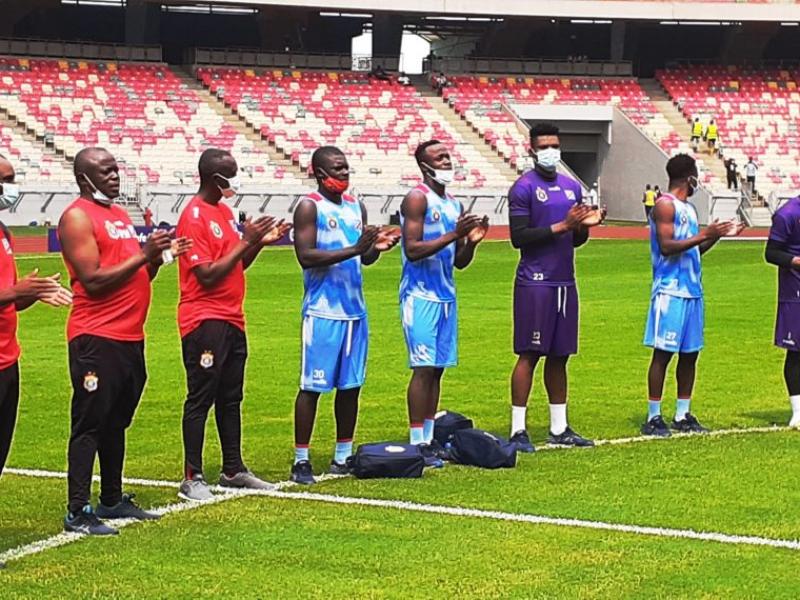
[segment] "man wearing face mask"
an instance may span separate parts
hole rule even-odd
[[[0,240],[2,244],[0,251],[0,471],[1,475],[9,452],[16,422],[20,382],[18,361],[20,349],[17,339],[17,313],[28,308],[38,301],[55,306],[68,306],[73,295],[59,284],[59,274],[49,277],[38,277],[36,271],[18,281],[13,252],[13,241],[7,227],[0,221]],[[12,165],[4,156],[0,155],[0,210],[5,210],[15,205],[19,198],[19,187],[15,182],[15,171]]]
[[[703,344],[704,311],[701,272],[701,255],[710,250],[723,235],[738,235],[745,226],[729,221],[712,223],[700,231],[696,210],[689,200],[698,187],[698,172],[695,160],[687,154],[679,154],[669,160],[666,168],[669,179],[669,192],[661,195],[652,212],[651,251],[654,278],[644,343],[654,349],[648,375],[648,418],[640,431],[647,436],[670,437],[671,431],[661,415],[661,401],[666,370],[674,354],[678,352],[678,363],[676,371],[678,395],[672,429],[682,433],[702,433],[707,431],[689,411],[695,376],[696,361]]]
[[[126,429],[130,425],[145,385],[144,326],[151,298],[151,283],[162,263],[162,252],[169,250],[178,257],[192,245],[185,239],[170,240],[169,231],[155,231],[141,247],[136,231],[126,211],[113,201],[119,196],[120,181],[117,163],[111,154],[100,148],[87,148],[78,153],[74,161],[74,171],[81,195],[63,213],[58,228],[63,257],[70,275],[75,300],[67,324],[69,367],[73,390],[68,458],[68,513],[63,523],[67,531],[96,535],[114,535],[118,531],[99,520],[120,518],[153,519],[157,516],[144,511],[133,502],[133,495],[122,493],[122,482]],[[90,504],[92,470],[96,454],[100,461],[101,487],[100,501],[95,511]]]
[[[589,227],[601,223],[603,213],[583,203],[581,184],[556,171],[560,161],[559,129],[552,124],[540,123],[530,130],[530,141],[536,167],[518,179],[509,192],[509,211],[511,242],[521,253],[514,286],[514,352],[519,356],[511,377],[512,413],[511,439],[523,453],[535,451],[527,433],[526,414],[535,368],[541,358],[545,357],[544,378],[550,409],[549,444],[568,446],[590,446],[594,443],[571,430],[567,420],[567,363],[569,356],[577,352],[578,326],[578,298],[574,275],[574,249],[588,241]]]
[[[399,292],[402,322],[409,354],[409,365],[413,372],[407,392],[411,444],[419,445],[428,466],[441,467],[444,463],[432,449],[434,422],[439,400],[441,379],[445,368],[457,365],[457,312],[453,267],[464,270],[472,260],[476,247],[488,230],[488,218],[464,213],[460,202],[447,193],[446,188],[453,180],[454,171],[448,148],[436,139],[418,145],[414,155],[423,175],[423,182],[406,195],[401,205],[402,249],[403,267]]]
[[[346,459],[351,455],[358,410],[358,399],[365,377],[368,337],[366,305],[363,298],[361,266],[375,263],[381,253],[390,250],[400,239],[395,229],[368,227],[366,209],[360,201],[346,192],[349,186],[349,164],[339,148],[325,146],[314,151],[311,163],[319,188],[301,200],[294,212],[294,246],[298,261],[303,269],[304,285],[300,388],[295,401],[295,457],[290,480],[302,484],[315,484],[309,451],[319,395],[335,389],[336,444],[330,474],[347,474]]]
[[[203,450],[206,421],[210,408],[214,408],[223,459],[219,482],[224,488],[273,489],[271,485],[261,480],[248,470],[243,461],[241,451],[241,409],[247,348],[243,303],[245,291],[245,272],[265,246],[276,241],[285,234],[289,226],[271,216],[261,216],[254,220],[245,218],[241,234],[236,217],[223,199],[233,199],[240,188],[237,163],[228,151],[207,148],[199,159],[200,190],[181,213],[176,234],[193,239],[193,250],[180,259],[180,297],[178,317],[188,389],[183,411],[184,477],[178,496],[185,500],[200,501],[210,499],[212,495],[203,473]]]

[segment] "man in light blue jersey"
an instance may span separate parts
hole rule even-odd
[[[363,296],[361,266],[374,263],[382,252],[390,250],[400,239],[396,230],[367,226],[367,213],[362,203],[345,192],[349,186],[349,165],[344,155],[337,147],[325,146],[316,150],[312,157],[312,167],[319,188],[301,200],[294,212],[294,246],[298,261],[303,269],[304,283],[300,387],[295,404],[295,459],[291,472],[291,480],[303,484],[315,483],[309,455],[309,447],[319,395],[336,389],[335,406],[337,441],[330,473],[347,474],[346,460],[352,453],[360,389],[364,384],[368,336],[366,307]]]
[[[402,273],[399,291],[402,323],[409,354],[409,364],[412,374],[407,393],[410,428],[410,443],[419,445],[428,466],[441,467],[444,463],[431,447],[435,414],[438,406],[441,378],[445,368],[457,365],[457,311],[453,267],[463,269],[472,261],[477,244],[484,238],[488,230],[488,218],[465,213],[460,202],[447,193],[446,186],[453,181],[453,166],[448,148],[437,140],[430,140],[418,146],[414,155],[423,175],[423,182],[408,193],[402,203],[400,212],[402,233]]]
[[[672,423],[672,430],[683,433],[703,433],[708,431],[689,410],[695,378],[696,362],[703,345],[704,309],[701,273],[701,255],[708,251],[723,235],[738,235],[745,226],[732,221],[714,222],[700,231],[695,206],[688,201],[698,187],[698,171],[694,158],[683,153],[669,159],[666,169],[669,177],[669,192],[661,195],[651,213],[650,222],[651,255],[653,268],[653,283],[644,343],[654,349],[648,375],[649,406],[647,422],[642,426],[642,434],[649,436],[667,437],[671,435],[670,428],[661,416],[661,401],[666,370],[674,354],[678,352],[676,413]]]

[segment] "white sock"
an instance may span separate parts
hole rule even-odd
[[[790,426],[796,426],[800,424],[800,395],[796,395],[794,396],[790,396],[790,401],[792,409],[792,416],[790,420]]]
[[[522,430],[526,430],[526,417],[527,407],[521,407],[512,405],[512,418],[511,433],[512,437],[516,433]]]
[[[567,407],[566,403],[562,404],[549,404],[550,414],[550,432],[554,435],[559,435],[563,433],[567,427],[567,419],[566,415]]]

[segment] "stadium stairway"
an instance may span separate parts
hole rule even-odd
[[[691,137],[691,126],[684,116],[674,104],[658,81],[654,79],[639,79],[640,86],[650,98],[653,104],[681,137],[688,142]],[[717,155],[711,156],[701,151],[700,155],[706,168],[722,182],[726,182],[726,171],[723,161]]]
[[[411,80],[414,86],[433,109],[437,111],[456,131],[465,141],[469,143],[491,164],[504,176],[510,187],[520,175],[497,151],[493,150],[486,140],[480,136],[477,130],[471,126],[431,88],[426,76],[416,76]]]
[[[173,67],[173,71],[187,86],[198,94],[203,101],[207,104],[239,133],[261,150],[266,153],[275,164],[284,168],[290,173],[294,173],[305,185],[312,182],[305,171],[293,162],[261,136],[261,134],[245,122],[243,118],[237,115],[205,87],[194,74],[189,71]]]
[[[71,181],[71,176],[73,168],[72,162],[65,157],[64,153],[53,147],[53,145],[47,143],[45,139],[36,135],[33,130],[28,128],[22,123],[18,121],[10,115],[4,109],[0,108],[0,129],[7,127],[14,131],[14,133],[41,151],[42,155],[48,157],[53,163],[60,163],[61,167],[69,174],[69,181]],[[29,157],[19,157],[24,159]]]

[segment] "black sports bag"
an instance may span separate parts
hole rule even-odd
[[[359,446],[355,454],[347,459],[347,464],[354,476],[361,479],[374,478],[418,478],[422,476],[424,465],[424,459],[417,446],[409,444],[390,442],[364,444]]]
[[[450,461],[461,464],[475,466],[491,469],[516,467],[517,445],[483,430],[472,428],[456,430],[452,437],[450,451]]]
[[[448,411],[442,411],[436,415],[434,426],[433,438],[443,446],[449,443],[453,434],[457,431],[463,429],[469,429],[474,427],[473,421],[460,413]]]

